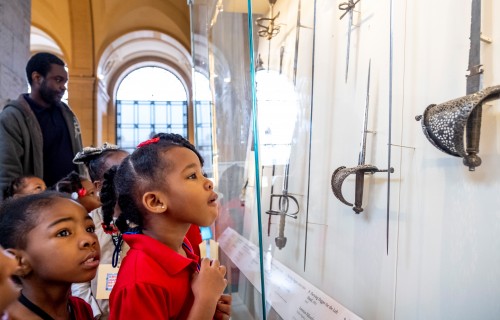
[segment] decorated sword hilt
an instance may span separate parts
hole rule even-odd
[[[368,173],[373,174],[379,172],[386,172],[390,170],[391,174],[395,171],[392,167],[388,170],[389,169],[379,169],[375,166],[370,164],[363,164],[355,167],[349,168],[343,166],[339,167],[333,172],[331,180],[331,186],[333,193],[338,200],[347,205],[352,207],[356,214],[358,214],[363,211],[362,205],[362,201],[364,185],[364,175]],[[344,197],[342,193],[342,186],[345,179],[352,174],[356,174],[355,204],[347,201]]]
[[[432,104],[427,107],[422,115],[415,116],[415,119],[421,122],[422,129],[427,139],[439,150],[450,155],[463,158],[464,165],[468,166],[470,171],[474,171],[476,167],[481,164],[481,158],[477,155],[479,148],[479,140],[481,127],[482,109],[483,103],[500,98],[500,85],[496,85],[482,90],[469,95],[439,104]]]

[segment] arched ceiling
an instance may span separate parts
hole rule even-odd
[[[75,39],[76,29],[82,28],[89,28],[92,39],[85,39],[85,43],[91,43],[93,47],[93,64],[98,62],[101,58],[101,54],[117,39],[132,32],[140,30],[150,30],[158,32],[174,39],[189,52],[190,48],[190,33],[189,8],[186,0],[131,0],[123,1],[119,0],[32,0],[32,25],[52,38],[60,48],[67,62],[71,64],[71,60],[75,55],[75,50],[79,50],[78,43],[79,39]],[[82,13],[80,16],[76,16],[82,7],[89,8],[89,12]],[[136,42],[138,52],[142,49],[140,42]],[[82,6],[83,1],[88,3]]]
[[[191,68],[191,62],[190,53],[172,37],[155,31],[144,30],[128,33],[118,38],[108,46],[99,59],[97,69],[97,76],[104,86],[107,87],[115,81],[117,76],[125,72],[124,68],[128,68],[131,64],[136,66],[140,65],[141,58],[150,61],[162,61],[165,66],[170,65],[173,72],[177,74],[183,79],[190,78]]]

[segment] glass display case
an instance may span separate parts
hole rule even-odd
[[[220,195],[220,214],[213,229],[213,236],[219,245],[219,258],[228,268],[228,291],[233,297],[233,319],[397,319],[492,318],[500,312],[494,299],[500,294],[498,252],[498,214],[474,220],[472,212],[488,212],[497,207],[500,182],[495,164],[499,161],[498,142],[492,134],[483,137],[485,160],[475,175],[463,170],[462,164],[440,153],[427,141],[416,118],[428,105],[463,95],[469,47],[470,11],[449,2],[330,0],[190,0],[193,70],[208,79],[212,95],[211,103],[213,160],[212,177]],[[495,39],[500,42],[498,23],[487,16],[482,25],[490,42],[484,41],[485,87],[500,83],[500,66],[494,58]],[[499,123],[487,115],[494,109],[486,108],[482,125],[494,133]],[[483,1],[485,12],[494,12],[494,4]]]

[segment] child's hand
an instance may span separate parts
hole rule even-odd
[[[229,320],[231,315],[231,309],[232,297],[231,295],[223,294],[217,303],[216,311],[213,319],[216,320]]]
[[[207,258],[203,258],[201,261],[199,273],[194,275],[192,280],[191,287],[195,298],[195,302],[205,303],[209,306],[216,305],[224,290],[227,284],[227,280],[224,277],[226,273],[226,267],[220,265],[220,261],[216,260],[211,261]]]

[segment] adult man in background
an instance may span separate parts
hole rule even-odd
[[[26,74],[31,89],[30,93],[21,94],[17,100],[10,100],[0,113],[0,187],[3,191],[13,179],[25,175],[34,175],[42,178],[49,187],[74,170],[85,174],[84,166],[76,166],[72,161],[76,153],[82,149],[81,133],[77,118],[68,106],[61,101],[66,89],[68,74],[65,68],[65,63],[55,55],[42,52],[31,57],[26,66]]]

